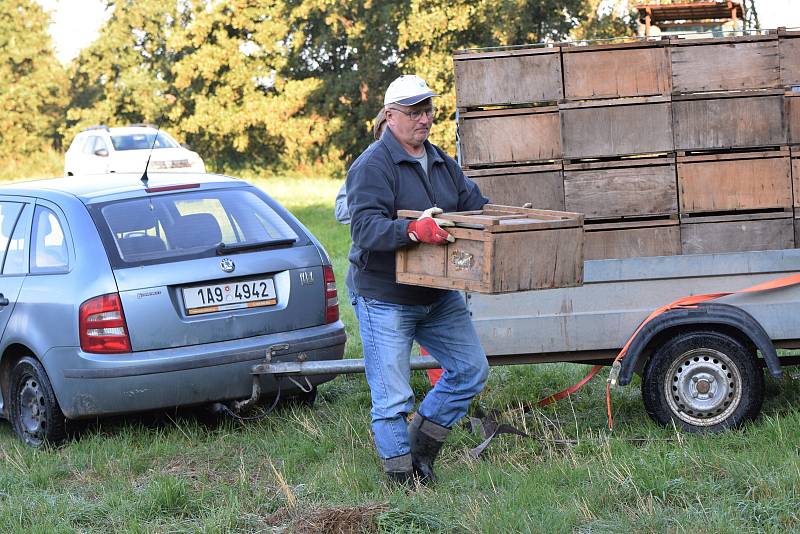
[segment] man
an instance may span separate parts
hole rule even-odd
[[[395,250],[418,242],[442,246],[455,239],[441,227],[449,225],[432,217],[438,213],[481,209],[487,201],[473,182],[467,180],[454,160],[427,141],[434,112],[431,99],[437,95],[416,75],[404,75],[392,82],[385,93],[384,105],[387,127],[379,141],[369,146],[347,173],[347,201],[350,208],[352,245],[348,278],[362,338],[367,377],[372,397],[372,428],[376,447],[389,479],[405,483],[416,478],[425,483],[433,481],[433,464],[453,424],[464,416],[473,397],[481,391],[488,374],[488,364],[462,297],[458,292],[398,284],[395,280]],[[414,340],[426,348],[445,370],[442,377],[422,401],[411,423],[407,425],[406,417],[414,408],[414,398],[410,383],[409,352]],[[396,213],[400,208],[425,212],[417,221],[397,220]]]

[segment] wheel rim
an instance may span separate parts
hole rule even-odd
[[[738,368],[726,354],[706,347],[688,351],[673,362],[668,371],[665,385],[665,394],[670,408],[674,414],[684,422],[697,426],[711,426],[726,420],[736,409],[740,403],[742,391],[742,379]]]
[[[40,442],[47,426],[47,413],[45,399],[39,381],[34,377],[29,376],[25,378],[18,391],[18,419],[22,432],[33,442]]]

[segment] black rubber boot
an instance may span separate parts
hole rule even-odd
[[[408,428],[412,462],[414,475],[418,477],[420,482],[424,484],[430,484],[435,482],[433,467],[434,461],[449,433],[450,429],[437,424],[416,413]]]
[[[390,482],[402,485],[407,487],[413,485],[415,477],[410,453],[400,456],[382,460],[385,475]]]

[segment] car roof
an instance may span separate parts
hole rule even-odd
[[[86,175],[18,182],[6,185],[0,185],[0,195],[16,195],[48,197],[69,196],[77,197],[86,204],[103,201],[146,195],[145,189],[150,189],[195,184],[204,189],[235,186],[249,186],[248,182],[235,178],[216,174],[158,173],[150,174],[146,187],[141,180],[142,175],[138,173],[119,173]]]

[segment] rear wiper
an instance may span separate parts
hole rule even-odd
[[[216,254],[221,255],[243,251],[277,247],[290,245],[296,242],[296,238],[284,238],[260,242],[237,244],[230,244],[220,243],[216,248]]]

